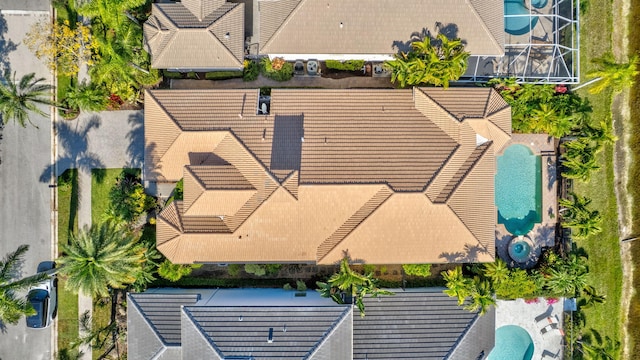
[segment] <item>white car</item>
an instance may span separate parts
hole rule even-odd
[[[51,275],[40,283],[30,288],[27,297],[27,299],[36,311],[35,315],[27,317],[26,320],[27,327],[32,328],[45,328],[51,325],[56,314],[57,310],[57,279],[55,275]],[[43,269],[41,265],[38,268],[38,273],[53,269],[53,263],[49,269]]]

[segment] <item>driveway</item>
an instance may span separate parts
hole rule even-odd
[[[30,119],[39,129],[30,126],[23,128],[10,123],[3,129],[3,138],[0,142],[0,188],[0,256],[13,251],[21,244],[29,244],[30,248],[22,265],[20,276],[35,274],[38,263],[52,259],[51,236],[51,200],[52,190],[47,182],[40,182],[41,171],[51,164],[51,123],[49,118],[35,116]],[[15,12],[7,9],[30,10],[48,10],[47,1],[0,1],[0,67],[10,66],[20,76],[27,73],[34,72],[51,82],[52,78],[47,69],[22,43],[22,39],[33,23],[49,14],[43,13]],[[16,326],[5,325],[0,333],[0,359],[52,359],[52,328],[41,330],[27,329],[23,318]]]

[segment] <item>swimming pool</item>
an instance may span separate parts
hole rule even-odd
[[[497,328],[495,335],[495,346],[487,358],[489,360],[531,360],[534,352],[534,345],[531,337],[525,329],[515,325],[508,325]]]
[[[523,35],[529,33],[537,24],[538,20],[538,16],[532,16],[522,0],[505,0],[504,5],[504,14],[506,15],[504,20],[505,30],[508,34],[515,35]]]
[[[509,232],[515,235],[525,235],[532,229],[535,224],[541,222],[541,157],[535,155],[526,145],[515,144],[508,147],[501,156],[497,157],[497,173],[495,177],[495,201],[498,211],[498,223],[503,224]]]

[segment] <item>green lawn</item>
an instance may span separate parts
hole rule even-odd
[[[603,335],[621,342],[621,298],[622,276],[618,230],[616,200],[614,191],[613,146],[608,146],[597,156],[601,169],[593,174],[589,182],[574,181],[574,191],[592,199],[592,208],[600,211],[603,217],[603,230],[600,234],[576,241],[577,245],[585,249],[588,255],[589,281],[599,292],[607,296],[606,303],[584,311],[586,320],[585,329],[593,328]],[[586,81],[586,75],[593,67],[591,60],[611,51],[613,22],[612,2],[603,1],[591,1],[583,3],[586,11],[581,13],[581,74],[582,82]],[[596,124],[603,120],[611,122],[611,112],[612,94],[609,90],[597,95],[589,95],[585,89],[580,91],[580,95],[588,98],[593,106],[592,122]],[[619,359],[619,353],[614,357]]]
[[[122,173],[123,169],[119,168],[115,169],[92,169],[92,176],[91,203],[92,211],[91,216],[93,225],[101,222],[104,214],[109,205],[109,192],[115,184],[117,177]],[[110,321],[111,307],[110,301],[105,306],[94,300],[92,321],[92,325],[94,329],[102,328],[108,325]],[[98,359],[106,349],[100,350],[94,349],[93,354],[93,359]],[[125,169],[125,171],[132,171],[139,175],[140,169]]]
[[[78,222],[77,216],[78,194],[78,185],[77,170],[72,169],[64,172],[58,179],[58,245],[66,244],[70,233],[77,230]],[[69,343],[78,339],[78,299],[77,295],[65,289],[65,280],[59,277],[58,290],[58,349],[69,348]]]
[[[92,212],[91,216],[93,224],[99,224],[103,219],[103,215],[108,207],[109,203],[109,192],[115,184],[116,179],[121,173],[124,170],[118,167],[117,169],[92,169],[92,181],[91,202]],[[138,176],[140,175],[140,169],[125,169],[128,172],[132,172]]]

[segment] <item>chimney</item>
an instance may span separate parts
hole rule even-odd
[[[273,328],[269,328],[269,332],[267,342],[269,343],[273,343]]]

